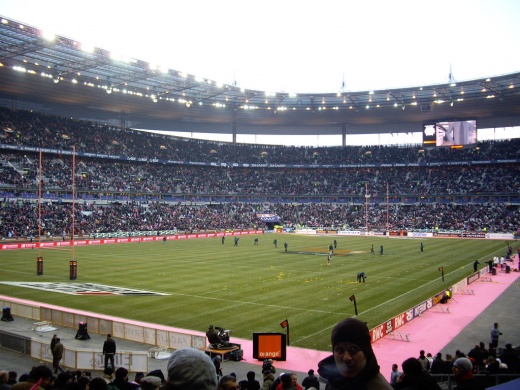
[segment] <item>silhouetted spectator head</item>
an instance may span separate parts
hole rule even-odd
[[[423,370],[421,364],[418,359],[411,357],[413,358],[406,359],[402,364],[403,373],[407,375],[408,376],[416,376],[421,374]]]
[[[107,386],[108,386],[107,382],[102,378],[98,377],[96,377],[92,379],[89,384],[89,390],[107,390]]]
[[[194,348],[182,348],[173,352],[167,364],[168,376],[166,388],[176,390],[184,390],[195,389],[204,390],[208,389],[215,390],[217,387],[217,379],[215,367],[211,359],[203,352]]]

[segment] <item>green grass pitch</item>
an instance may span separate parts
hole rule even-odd
[[[69,279],[69,262],[72,258],[72,249],[17,250],[0,252],[2,282],[52,282],[75,283],[85,282],[147,290],[170,294],[162,296],[77,296],[0,284],[0,294],[131,319],[201,331],[205,331],[210,324],[232,330],[232,337],[251,339],[253,332],[284,332],[279,323],[289,319],[291,346],[324,350],[330,350],[330,329],[341,319],[355,315],[354,306],[349,297],[355,294],[359,318],[374,327],[459,281],[473,272],[473,263],[477,258],[483,268],[489,258],[506,254],[507,242],[495,240],[455,239],[418,239],[371,237],[316,236],[267,234],[258,236],[241,236],[237,248],[233,244],[233,237],[227,237],[223,246],[220,238],[193,239],[78,247],[74,248],[74,257],[78,264],[76,282]],[[36,258],[40,253],[44,258],[44,275],[36,276]],[[331,265],[327,265],[328,247],[336,239],[338,244]],[[358,271],[364,271],[368,277],[365,284],[355,282]],[[440,266],[444,267],[444,283],[441,278]],[[380,245],[384,245],[384,256],[379,254]],[[283,242],[288,242],[288,253],[284,251]],[[254,245],[254,237],[259,237],[259,246]],[[275,237],[278,241],[278,249],[272,244]],[[420,242],[424,243],[424,252],[420,253]],[[376,254],[369,254],[373,243]]]

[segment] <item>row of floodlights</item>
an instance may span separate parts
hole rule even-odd
[[[176,102],[174,98],[160,96],[154,92],[148,95],[126,89],[120,89],[114,86],[108,85],[98,85],[98,88],[102,88],[110,95],[113,91],[131,95],[148,97],[154,102],[161,100]],[[441,104],[449,102],[452,107],[455,101],[459,102],[464,101],[464,98],[460,97],[459,98],[447,100],[441,99],[437,99],[432,102],[435,104]],[[42,72],[40,76],[52,79],[54,83],[58,83],[62,80],[59,75]],[[13,66],[13,70],[31,74],[37,74],[37,71],[20,66]],[[185,98],[180,98],[176,101],[187,106],[185,107],[190,107],[194,102]],[[256,110],[261,108],[259,106],[246,104],[241,106],[242,109],[249,110]],[[279,106],[274,109],[278,111],[296,110],[296,107],[290,108],[283,106]],[[325,106],[325,102],[324,98],[321,102],[323,106],[317,106],[315,110],[328,110]],[[227,104],[221,103],[213,103],[212,105],[218,108],[225,108]],[[394,102],[393,107],[400,107],[404,110],[406,104]],[[84,86],[94,87],[96,86],[93,82],[84,82]],[[380,104],[373,106],[368,104],[364,107],[367,109],[374,107],[379,108]],[[495,94],[488,94],[485,98],[495,98]],[[78,80],[72,77],[71,81],[73,84],[77,84]],[[414,101],[408,104],[414,106],[418,105],[418,101]],[[339,106],[329,108],[333,110],[339,110]],[[310,111],[314,109],[310,107],[306,107],[305,110]],[[350,105],[348,109],[353,109],[357,107]],[[480,92],[488,92],[484,87]],[[203,101],[199,101],[198,104],[203,105]],[[509,88],[513,88],[514,86],[510,84]],[[347,100],[342,100],[345,105]],[[274,96],[277,94],[270,94],[270,96]],[[267,99],[264,103],[268,104]],[[268,109],[273,109],[272,107],[268,107]],[[1,62],[0,66],[4,66]]]

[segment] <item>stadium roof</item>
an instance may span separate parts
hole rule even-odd
[[[212,80],[202,79],[170,69],[160,69],[140,59],[113,59],[111,53],[101,48],[82,48],[81,43],[63,36],[45,37],[42,30],[3,17],[0,24],[0,105],[122,126],[142,129],[231,134],[278,134],[299,135],[350,134],[414,132],[421,131],[423,123],[439,120],[477,119],[478,128],[520,126],[520,73],[495,76],[489,78],[390,90],[362,91],[342,91],[338,93],[310,93],[294,95],[283,92],[272,94],[257,90],[243,90],[233,85],[218,85]]]

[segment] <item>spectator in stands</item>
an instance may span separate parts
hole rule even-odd
[[[226,375],[221,378],[218,384],[217,390],[238,390],[241,388],[240,387],[235,376],[230,375]]]
[[[519,363],[520,359],[519,356],[518,351],[512,348],[512,344],[507,343],[502,351],[499,355],[501,362],[507,365],[509,372],[514,373],[518,373],[519,369]]]
[[[290,373],[292,387],[298,390],[303,390],[301,385],[297,383],[298,379],[296,373]]]
[[[495,347],[494,348],[493,343],[489,343],[488,346],[488,356],[491,356],[495,358],[497,357],[497,351]]]
[[[320,386],[319,379],[314,375],[314,371],[315,370],[311,369],[308,371],[308,375],[302,382],[302,387],[306,390],[307,390],[311,387],[313,387],[317,390],[319,390]]]
[[[40,365],[32,368],[26,381],[21,381],[15,384],[10,388],[13,390],[45,390],[48,386],[51,381],[52,377],[52,371],[48,367],[44,365]]]
[[[372,389],[392,389],[392,387],[379,371],[379,367],[370,342],[370,334],[367,325],[358,319],[350,318],[338,322],[333,329],[331,335],[331,341],[333,354],[318,363],[320,377],[327,383],[326,389],[331,390],[347,388],[361,388],[366,386]]]
[[[0,371],[0,390],[10,390],[11,387],[8,383],[9,375],[7,371]]]
[[[270,390],[273,383],[275,379],[274,377],[274,373],[269,369],[264,369],[262,373],[263,377],[263,383],[261,389],[262,390]]]
[[[114,370],[110,367],[108,367],[104,369],[102,378],[104,379],[107,384],[113,381],[113,376]]]
[[[135,388],[133,389],[138,390],[140,386],[140,381],[144,376],[145,375],[141,372],[136,372],[136,373],[134,376],[134,380],[131,382],[129,383]]]
[[[96,377],[92,379],[89,384],[89,390],[107,390],[108,385],[104,378],[98,377]]]
[[[431,364],[431,368],[430,369],[431,374],[441,374],[445,373],[445,367],[446,363],[443,359],[440,351],[433,360]]]
[[[458,358],[453,365],[453,372],[454,378],[457,384],[454,390],[464,390],[468,389],[475,390],[484,390],[485,386],[476,379],[473,374],[473,366],[471,362],[468,358]]]
[[[420,350],[420,356],[418,357],[418,361],[420,362],[422,369],[423,372],[428,372],[430,369],[430,361],[426,358],[424,350]]]
[[[65,372],[60,372],[56,378],[52,387],[55,390],[68,390],[69,386],[73,383],[74,383],[74,376],[71,372],[67,371]]]
[[[273,383],[271,385],[270,390],[276,390],[278,386],[281,382],[281,377],[286,373],[280,373],[278,377],[274,379]]]
[[[477,344],[468,352],[467,357],[471,359],[472,359],[473,369],[475,372],[479,372],[482,369],[483,365],[483,361],[487,356],[483,354],[483,352],[480,347],[481,346]]]
[[[491,374],[498,374],[500,370],[500,364],[493,356],[489,356],[486,361],[486,367],[485,365],[486,373]]]
[[[462,357],[466,357],[465,352],[464,354],[461,350],[457,349],[455,352],[455,361],[458,358]]]
[[[89,377],[84,376],[80,376],[76,381],[77,386],[75,387],[79,390],[90,390],[90,383],[91,381]],[[68,390],[74,390],[69,388]]]
[[[444,368],[443,373],[448,374],[452,374],[453,358],[451,354],[446,354],[446,356]]]
[[[204,352],[194,348],[181,348],[173,352],[168,362],[167,367],[168,373],[166,382],[163,386],[163,390],[189,390],[193,389],[206,390],[213,390],[217,389],[217,377],[214,364],[211,360]],[[221,380],[225,378],[228,376],[224,376]]]
[[[423,370],[423,366],[418,359],[413,357],[405,360],[402,364],[403,373],[399,378],[396,384],[392,385],[394,389],[399,390],[439,390],[441,389],[434,378],[426,371]]]
[[[8,381],[7,383],[11,386],[17,383],[17,372],[13,371],[9,371],[8,375],[9,377]]]
[[[255,372],[253,371],[248,371],[246,375],[247,379],[239,382],[240,388],[242,390],[260,390],[261,387],[259,382],[255,378]]]
[[[141,390],[155,390],[161,386],[162,382],[160,378],[155,376],[146,376],[142,378],[141,378],[139,382],[139,383]]]
[[[165,380],[165,377],[161,369],[157,369],[151,371],[146,375],[147,377],[152,376],[160,378],[162,384]]]
[[[115,372],[115,379],[110,384],[115,386],[120,390],[134,390],[134,386],[129,382],[128,381],[128,375],[129,373],[127,369],[123,367],[119,367]]]

